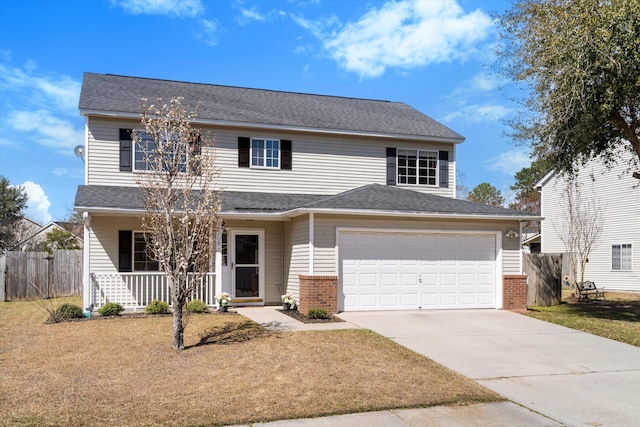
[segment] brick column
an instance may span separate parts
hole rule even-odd
[[[503,275],[503,309],[512,310],[526,310],[527,306],[526,304],[527,300],[527,275]]]
[[[327,310],[329,314],[336,314],[338,309],[338,276],[311,276],[299,275],[299,311],[303,314],[307,314],[310,308],[323,308]]]

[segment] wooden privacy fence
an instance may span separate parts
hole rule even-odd
[[[7,252],[2,256],[4,262],[0,261],[0,267],[4,264],[4,268],[1,272],[0,287],[4,278],[4,288],[5,293],[4,301],[46,298],[64,296],[83,295],[83,250],[54,250],[52,254],[45,252]]]
[[[567,268],[562,261],[565,257],[561,254],[523,254],[523,272],[528,275],[527,282],[527,306],[549,306],[556,305],[561,303],[562,293],[563,269]]]

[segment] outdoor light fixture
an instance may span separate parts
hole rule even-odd
[[[506,237],[509,238],[514,239],[518,237],[519,237],[519,233],[515,230],[513,229],[509,229],[505,234]]]

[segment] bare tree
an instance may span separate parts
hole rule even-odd
[[[583,193],[580,183],[574,179],[567,179],[564,191],[566,208],[563,214],[563,221],[559,231],[556,227],[558,235],[565,246],[570,262],[573,278],[577,280],[579,272],[580,282],[584,282],[584,273],[588,258],[603,229],[604,209],[595,198],[594,192],[590,192],[591,197]]]
[[[191,127],[198,110],[188,113],[182,104],[183,98],[178,97],[165,104],[158,98],[158,105],[147,105],[147,99],[142,99],[142,129],[133,132],[133,140],[136,147],[136,180],[144,196],[145,215],[142,221],[149,256],[158,262],[160,271],[164,272],[170,289],[173,313],[173,349],[183,351],[185,322],[183,316],[185,304],[192,295],[197,284],[201,283],[209,269],[211,250],[215,237],[216,217],[220,207],[220,191],[216,190],[214,184],[219,172],[214,164],[215,154],[213,138],[200,134],[199,130]]]

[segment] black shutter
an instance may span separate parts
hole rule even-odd
[[[119,148],[120,158],[119,163],[120,167],[120,171],[132,171],[132,147],[133,143],[132,138],[132,129],[119,129],[119,135],[120,143]]]
[[[396,169],[397,156],[396,152],[397,152],[396,148],[392,147],[386,147],[387,167],[387,185],[394,186],[396,185],[397,172]]]
[[[281,140],[281,170],[292,170],[292,140]]]
[[[118,244],[119,250],[119,255],[118,272],[132,272],[132,230],[119,230],[119,240]]]
[[[449,152],[447,151],[439,151],[439,187],[448,188],[449,186],[448,182],[449,180],[448,156]]]
[[[192,172],[196,173],[200,172],[200,160],[199,156],[200,156],[202,152],[201,143],[201,135],[198,133],[194,134],[190,142],[190,155],[192,156],[191,163]]]
[[[238,137],[238,167],[246,168],[250,167],[250,138],[246,137]]]

